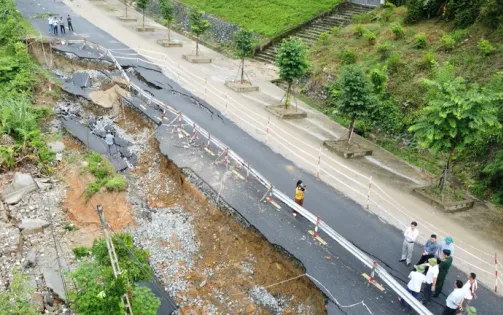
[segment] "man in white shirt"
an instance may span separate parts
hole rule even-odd
[[[476,292],[478,288],[478,284],[476,278],[476,274],[474,273],[470,273],[468,280],[463,287],[463,289],[465,292],[464,298],[464,302],[466,302],[466,306],[468,306],[472,299],[476,299]]]
[[[411,226],[406,229],[404,233],[404,240],[402,248],[402,252],[401,259],[398,261],[401,262],[406,261],[406,265],[409,266],[411,261],[413,248],[414,247],[414,243],[418,236],[419,232],[417,229],[417,222],[413,221],[412,223],[411,221]]]
[[[426,277],[424,274],[425,269],[423,265],[417,265],[415,271],[410,272],[410,273],[408,277],[410,280],[407,286],[407,290],[415,299],[418,295],[421,290],[422,283],[424,282]],[[409,305],[404,301],[400,298],[399,297],[399,302],[406,307],[407,311],[411,309],[411,306]]]
[[[435,287],[439,272],[439,267],[437,263],[437,259],[435,258],[430,258],[427,263],[422,266],[428,266],[428,270],[426,274],[424,290],[423,291],[423,300],[422,302],[425,306],[431,300],[432,292],[436,291],[435,290]]]
[[[446,301],[446,305],[443,311],[442,315],[455,315],[457,311],[461,306],[462,301],[464,296],[466,292],[462,289],[463,287],[463,283],[461,280],[457,280],[454,284],[455,290],[447,297]]]

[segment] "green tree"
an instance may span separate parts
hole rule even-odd
[[[174,19],[174,6],[171,0],[159,0],[159,3],[161,14],[163,18],[163,23],[167,26],[168,30],[168,42],[171,42],[170,31],[171,33],[171,26]]]
[[[194,9],[190,11],[189,18],[189,23],[192,34],[193,32],[196,36],[196,56],[199,56],[199,40],[200,36],[206,32],[209,29],[211,25],[208,20],[207,20],[203,18],[204,13],[205,12]]]
[[[136,6],[142,10],[142,26],[144,29],[145,25],[145,10],[148,6],[150,2],[150,0],[137,0],[136,2]]]
[[[502,128],[497,119],[497,109],[494,103],[499,96],[484,89],[475,84],[469,85],[462,77],[454,77],[452,66],[446,65],[437,70],[433,80],[427,79],[422,80],[428,89],[427,98],[427,106],[423,108],[420,116],[416,123],[409,128],[421,146],[429,148],[432,152],[447,154],[444,170],[439,181],[439,185],[442,198],[451,168],[453,159],[457,156],[468,146],[472,144],[484,134],[496,128]]]
[[[276,63],[280,71],[279,76],[281,80],[285,81],[288,85],[285,97],[285,108],[289,107],[291,103],[291,98],[292,86],[295,80],[300,78],[306,74],[309,68],[307,57],[307,50],[305,45],[299,38],[289,38],[283,40],[276,56]]]
[[[19,314],[26,315],[34,315],[39,314],[36,309],[36,306],[30,303],[31,295],[35,289],[28,286],[28,277],[18,270],[14,270],[13,278],[8,288],[5,292],[0,293],[0,314],[4,315],[15,315]]]
[[[244,29],[239,29],[234,35],[235,52],[237,57],[241,59],[241,83],[244,83],[244,69],[245,59],[251,57],[253,54],[253,48],[252,33]]]
[[[140,287],[136,286],[132,291],[131,307],[132,307],[133,314],[150,315],[157,315],[157,310],[161,304],[159,298],[152,294],[151,290],[146,287]]]
[[[372,112],[376,104],[376,99],[373,90],[372,84],[371,84],[360,66],[356,65],[348,65],[343,68],[339,78],[330,89],[330,104],[336,108],[340,114],[349,118],[350,120],[349,130],[347,142],[350,143],[354,128],[355,121],[358,119],[368,117]]]

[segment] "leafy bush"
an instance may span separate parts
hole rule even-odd
[[[379,20],[382,22],[386,23],[390,22],[394,14],[393,9],[389,8],[388,8],[384,10],[383,10],[381,14],[379,16]]]
[[[72,249],[72,250],[76,258],[78,259],[89,256],[90,252],[90,249],[86,247],[76,247]]]
[[[450,34],[456,43],[459,43],[463,41],[469,37],[470,33],[471,32],[467,29],[457,29],[459,30],[455,30],[452,32]]]
[[[105,185],[108,191],[123,191],[126,189],[127,185],[127,181],[123,176],[116,174],[116,175],[109,179]]]
[[[389,5],[393,5],[397,7],[400,6],[404,5],[406,4],[406,0],[390,0],[385,2],[385,6],[389,7]]]
[[[370,45],[374,45],[376,41],[377,37],[376,36],[373,32],[369,31],[365,33],[364,33],[363,37],[368,41]]]
[[[454,49],[455,45],[456,42],[455,42],[454,38],[447,34],[446,34],[441,37],[441,42],[444,50],[448,51],[452,51]]]
[[[404,19],[404,23],[408,24],[412,24],[417,22],[423,18],[424,18],[423,4],[423,0],[409,0],[407,4],[407,13]]]
[[[381,133],[388,135],[397,135],[403,130],[404,126],[403,120],[403,116],[400,110],[400,105],[396,102],[390,99],[386,100],[383,100],[379,102],[378,106],[376,106],[374,111],[372,114],[372,122],[377,130]]]
[[[355,27],[355,35],[358,37],[362,37],[367,31],[368,33],[368,29],[367,29],[361,24],[357,24]]]
[[[384,8],[393,9],[397,7],[397,5],[396,5],[391,1],[386,1],[383,5]],[[396,1],[399,2],[405,2],[403,1]],[[400,5],[402,5],[401,3]]]
[[[103,158],[100,154],[96,153],[92,153],[86,156],[86,158],[88,165],[86,169],[95,177],[95,181],[89,183],[85,190],[85,196],[87,201],[96,193],[100,191],[104,185],[108,191],[123,191],[127,186],[127,182],[125,178],[115,173],[115,170],[112,164],[107,160]]]
[[[374,88],[374,93],[379,96],[383,97],[386,91],[387,85],[388,76],[387,73],[387,66],[378,64],[371,70],[370,75],[370,80]]]
[[[465,28],[473,24],[474,24],[480,13],[480,9],[481,5],[485,0],[457,0],[455,1],[450,1],[447,7],[445,15],[447,19],[455,21],[454,22],[455,27],[460,28]]]
[[[320,33],[318,40],[322,45],[328,44],[329,40],[329,36],[328,32],[324,32]]]
[[[331,28],[331,33],[333,36],[337,36],[339,34],[340,30],[340,28],[336,26],[335,26]]]
[[[396,38],[397,40],[403,38],[404,34],[404,30],[401,24],[399,23],[395,23],[391,25],[391,30],[395,36],[395,40]]]
[[[483,180],[485,186],[495,192],[493,199],[496,203],[503,203],[503,149],[500,149],[496,154],[493,160],[485,166],[482,170],[480,174],[480,179]]]
[[[419,49],[423,49],[426,48],[427,44],[427,37],[425,33],[422,32],[417,34],[414,37],[415,42],[414,43],[414,47]]]
[[[502,25],[503,25],[503,1],[499,0],[486,0],[481,9],[479,19],[484,23],[493,29],[496,29]]]
[[[352,21],[355,23],[369,23],[373,21],[376,18],[376,14],[373,12],[366,12],[362,13],[356,14],[352,16]]]
[[[152,315],[157,315],[157,310],[161,304],[159,298],[152,294],[151,289],[144,287],[140,287],[136,286],[132,291],[132,295],[131,304],[133,314]]]
[[[437,65],[436,56],[434,53],[430,52],[425,52],[422,57],[421,62],[421,67],[428,69],[429,69]]]
[[[379,53],[381,57],[381,59],[385,59],[388,58],[389,54],[391,50],[391,45],[388,43],[383,43],[379,45],[378,44],[377,50]]]
[[[387,65],[388,69],[392,72],[396,72],[406,64],[402,61],[401,56],[399,53],[391,53],[388,58],[387,61]]]
[[[356,53],[352,50],[348,49],[344,49],[338,53],[338,57],[341,61],[342,63],[347,65],[356,63],[357,57]]]
[[[493,53],[495,50],[494,46],[487,40],[485,39],[481,39],[477,44],[477,48],[480,53],[485,56],[487,56]]]

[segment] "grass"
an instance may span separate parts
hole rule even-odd
[[[86,169],[88,171],[95,177],[95,181],[89,183],[85,190],[85,194],[86,200],[89,200],[92,196],[100,191],[104,187],[109,191],[124,191],[127,186],[127,182],[125,178],[117,174],[116,173],[112,164],[107,160],[103,158],[100,154],[96,153],[91,153],[86,156],[86,161],[88,165]]]
[[[321,0],[315,1],[293,0],[242,0],[238,1],[218,0],[181,0],[184,4],[200,9],[246,29],[268,37],[272,37],[283,31],[309,20],[318,14],[329,10],[337,5],[342,0]]]

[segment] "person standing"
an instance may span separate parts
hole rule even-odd
[[[425,305],[429,303],[431,299],[432,294],[435,290],[436,285],[439,272],[439,267],[437,263],[437,259],[435,258],[429,258],[427,264],[429,268],[426,274],[425,280],[425,284],[423,292],[423,299],[422,303]]]
[[[421,290],[422,283],[424,282],[426,277],[424,274],[424,266],[422,265],[417,265],[415,271],[410,272],[409,276],[408,277],[410,280],[407,286],[406,290],[416,299],[418,295]],[[399,302],[406,307],[407,310],[411,310],[411,306],[400,298],[398,298]]]
[[[455,288],[451,294],[447,297],[446,301],[446,305],[444,308],[442,315],[455,315],[457,311],[461,306],[461,304],[463,297],[465,293],[463,289],[462,290],[463,284],[464,283],[460,280],[456,280],[454,284],[454,288]]]
[[[67,22],[69,31],[73,31],[71,32],[75,31],[73,29],[72,21],[70,15],[68,15],[67,18]]]
[[[444,251],[446,249],[450,251],[450,256],[452,257],[454,253],[453,237],[447,236],[442,243],[440,243],[438,247],[438,251],[437,255],[441,260],[443,257],[443,249]]]
[[[306,185],[301,181],[303,180],[299,180],[297,183],[295,191],[295,201],[298,205],[303,206],[304,197],[304,193],[306,188]],[[298,214],[297,213],[295,210],[292,210],[292,213],[294,217]]]
[[[66,34],[65,26],[64,24],[63,17],[60,17],[60,21],[59,22],[61,34]]]
[[[53,21],[53,29],[54,35],[58,35],[58,22],[57,18],[54,18]]]
[[[468,280],[463,287],[463,289],[465,292],[464,298],[464,302],[466,302],[466,306],[468,306],[471,301],[471,300],[476,299],[476,292],[478,288],[478,284],[476,278],[476,274],[474,273],[470,273]]]
[[[107,152],[111,157],[111,149],[115,142],[115,141],[114,137],[110,131],[108,131],[106,135],[105,139],[107,146]]]
[[[48,19],[49,29],[49,33],[51,33],[52,35],[53,31],[53,18],[50,16]]]
[[[424,246],[424,250],[420,259],[416,265],[420,265],[426,263],[431,258],[435,257],[436,254],[438,250],[438,247],[437,238],[435,234],[431,234],[430,239],[426,242]]]
[[[402,252],[401,259],[398,261],[401,262],[406,261],[406,265],[409,266],[411,261],[413,248],[414,247],[414,243],[418,236],[419,232],[417,229],[417,222],[413,221],[410,226],[404,232],[404,240],[402,248]]]
[[[443,253],[443,260],[439,258],[440,261],[439,266],[439,271],[438,278],[436,284],[435,295],[434,293],[433,297],[438,297],[441,293],[446,276],[452,264],[452,257],[450,257],[450,251],[444,248]]]

